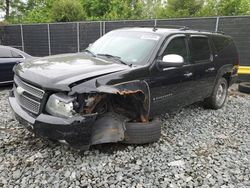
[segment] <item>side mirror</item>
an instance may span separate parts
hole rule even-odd
[[[90,47],[94,44],[92,43],[91,43],[87,46]]]
[[[182,56],[174,54],[168,54],[170,55],[165,55],[162,60],[158,60],[159,65],[162,67],[180,67],[184,65],[184,58]]]

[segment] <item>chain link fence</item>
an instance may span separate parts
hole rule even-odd
[[[40,24],[29,24],[0,26],[0,44],[14,47],[22,50],[34,56],[44,56],[65,53],[71,53],[83,51],[90,44],[106,33],[112,30],[125,27],[148,26],[158,26],[171,25],[186,26],[192,29],[216,31],[222,31],[233,37],[237,46],[238,47],[241,59],[241,65],[250,65],[250,50],[248,49],[250,46],[250,16],[242,16],[240,17],[218,17],[196,18],[169,19],[151,20],[129,20],[117,21],[83,22],[58,23]]]

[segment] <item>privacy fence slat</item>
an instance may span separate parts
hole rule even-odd
[[[63,24],[50,24],[50,33],[51,49],[51,53],[52,55],[64,53],[73,53],[78,51],[77,44],[77,23],[65,23]]]
[[[86,48],[87,48],[89,44],[93,43],[95,41],[101,36],[102,24],[99,23],[101,22],[91,22],[87,23],[80,23],[80,40],[79,38],[80,44],[80,51],[82,51]]]
[[[48,36],[48,30],[47,25],[44,24],[40,25],[22,25],[23,31],[24,48],[26,52],[33,55],[34,56],[45,56],[49,55]]]

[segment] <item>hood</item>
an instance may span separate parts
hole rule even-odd
[[[82,53],[78,53],[76,54],[67,54],[51,56],[42,58],[34,59],[29,59],[24,62],[17,65],[14,70],[16,74],[25,80],[46,89],[54,89],[63,90],[67,91],[70,90],[69,85],[81,81],[88,80],[92,78],[116,72],[124,70],[129,68],[128,66],[113,62],[114,61],[108,61],[96,57],[92,57],[86,54]]]

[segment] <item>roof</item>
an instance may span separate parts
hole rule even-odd
[[[15,48],[8,46],[0,45],[0,48],[3,48],[14,51],[21,54],[25,57],[27,58],[32,56],[30,56],[30,55],[16,48]]]

